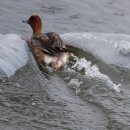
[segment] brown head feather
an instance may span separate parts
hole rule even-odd
[[[33,30],[33,34],[37,33],[41,33],[42,31],[42,23],[41,19],[39,15],[34,14],[31,16],[30,17],[28,20],[28,24],[30,24],[30,26],[31,26]]]

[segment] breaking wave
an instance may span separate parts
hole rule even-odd
[[[83,50],[88,52],[95,56],[97,58],[108,64],[110,64],[121,67],[125,68],[130,69],[130,37],[129,35],[117,34],[113,34],[97,33],[93,33],[87,32],[89,33],[70,33],[62,34],[61,36],[65,42],[66,42],[76,47],[83,49]]]
[[[0,76],[6,76],[8,77],[14,74],[16,70],[20,68],[26,64],[28,60],[28,51],[26,42],[19,37],[18,35],[14,34],[8,34],[4,35],[0,34]]]

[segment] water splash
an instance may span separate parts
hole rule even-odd
[[[28,48],[26,42],[19,37],[18,35],[14,34],[8,34],[4,35],[0,34],[0,76],[6,76],[8,77],[14,74],[16,70],[23,66],[27,63],[28,59]]]
[[[68,82],[68,86],[71,86],[71,88],[76,88],[76,95],[77,93],[77,96],[80,91],[80,86],[83,82],[84,81],[80,82],[79,83],[79,79],[71,79],[69,83]]]
[[[121,92],[120,91],[119,87],[122,85],[119,84],[117,85],[113,83],[113,82],[107,75],[103,74],[99,71],[99,69],[97,65],[92,65],[91,61],[88,61],[84,58],[79,58],[81,59],[76,58],[76,62],[72,67],[67,69],[67,71],[72,72],[70,73],[77,71],[77,72],[81,71],[85,74],[83,74],[85,78],[91,80],[91,79],[95,79],[104,83],[112,89],[113,89],[117,92]],[[80,89],[80,85],[83,83],[81,82],[77,79],[71,79],[68,85],[70,86],[74,86],[76,90],[76,93],[79,93]]]

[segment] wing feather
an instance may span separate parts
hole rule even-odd
[[[73,52],[70,50],[66,49],[64,44],[62,40],[58,34],[54,32],[48,32],[50,33],[42,34],[38,34],[34,35],[32,39],[32,43],[34,48],[36,47],[40,47],[42,52],[49,55],[53,56],[57,56],[62,52]]]

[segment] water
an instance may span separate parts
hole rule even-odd
[[[60,0],[55,1],[51,0],[48,1],[44,0],[30,0],[26,1],[20,0],[8,0],[0,2],[0,21],[1,19],[0,28],[0,60],[4,61],[0,63],[1,76],[0,81],[0,129],[3,130],[78,130],[130,130],[130,89],[129,85],[130,69],[129,59],[130,45],[130,33],[128,28],[130,23],[129,20],[129,1],[123,1],[119,0],[115,1],[107,0],[101,1],[91,0],[93,1],[85,0],[80,1]],[[22,37],[26,38],[31,35],[31,30],[29,26],[22,23],[21,21],[28,18],[31,13],[37,13],[41,15],[44,21],[44,31],[55,31],[60,32],[61,36],[65,42],[74,46],[78,53],[78,58],[76,58],[75,63],[68,64],[68,65],[63,72],[56,72],[50,71],[41,72],[38,68],[31,54],[28,49],[26,43],[20,38]],[[6,64],[4,67],[2,63]]]
[[[27,63],[28,59],[28,50],[27,52],[28,48],[26,42],[19,37],[18,35],[12,34],[8,34],[6,35],[0,35],[0,67],[1,65],[0,70],[0,74],[4,74],[3,75],[8,77],[14,74],[16,70],[23,66]]]
[[[75,46],[84,50],[92,54],[100,60],[104,61],[105,63],[114,65],[120,67],[122,67],[130,69],[129,57],[130,55],[130,37],[129,35],[113,34],[94,33],[89,33],[90,32],[86,33],[70,33],[62,35],[61,36],[68,41],[65,42],[68,42],[74,46]],[[79,43],[80,41],[80,45]]]

